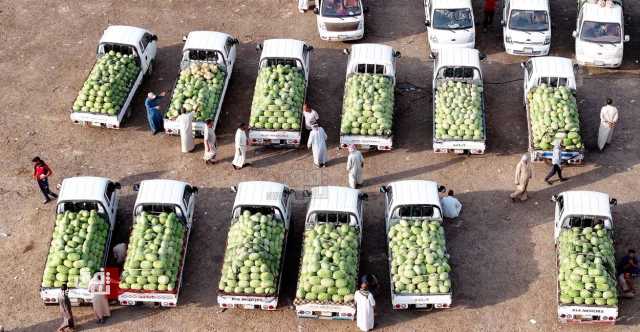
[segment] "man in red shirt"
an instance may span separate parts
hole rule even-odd
[[[36,157],[32,159],[34,169],[33,173],[33,177],[37,182],[40,189],[45,199],[43,203],[44,204],[48,203],[51,200],[50,195],[54,198],[58,198],[58,195],[52,192],[49,187],[48,179],[53,173],[47,164],[39,157]]]
[[[496,1],[498,0],[484,0],[484,5],[483,9],[484,11],[484,15],[483,32],[487,32],[488,27],[493,24],[493,20],[496,8]]]

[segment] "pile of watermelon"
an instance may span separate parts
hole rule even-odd
[[[134,81],[139,74],[140,68],[136,63],[135,58],[131,55],[122,54],[118,52],[110,51],[98,59],[88,78],[85,82],[74,103],[72,108],[74,112],[83,112],[104,114],[113,116],[118,114],[126,99]]]
[[[119,287],[123,289],[154,291],[174,291],[176,286],[186,232],[185,227],[178,219],[175,213],[166,213],[154,214],[142,212],[136,219],[130,238],[127,255]]]
[[[93,274],[101,268],[109,233],[109,226],[103,217],[94,210],[82,210],[77,212],[66,212],[57,215],[51,245],[45,267],[42,283],[42,287],[54,287],[58,288],[65,284],[70,288],[78,287],[86,288]]]
[[[305,98],[305,79],[303,73],[297,68],[286,65],[280,65],[263,67],[259,72],[254,92],[251,110],[250,127],[257,129],[290,130],[296,131],[300,129],[301,115],[301,111]]]
[[[173,92],[172,99],[167,113],[165,114],[166,118],[173,119],[181,114],[189,112],[194,112],[194,121],[203,121],[213,118],[219,104],[224,86],[225,74],[224,70],[217,64],[213,63],[193,63],[181,72]]]
[[[389,136],[392,134],[392,124],[394,105],[394,89],[392,79],[386,76],[379,74],[363,74],[357,73],[348,76],[345,86],[345,92],[343,104],[343,112],[341,126],[341,134],[348,135]]]
[[[580,134],[580,123],[576,100],[571,90],[564,86],[556,87],[552,87],[545,84],[542,84],[530,90],[527,96],[527,102],[529,106],[533,144],[534,148],[545,150],[549,150],[553,148],[553,142],[559,141],[563,150],[573,151],[580,150],[584,148]]]
[[[441,140],[482,140],[485,136],[483,117],[482,96],[483,88],[475,84],[448,80],[441,83],[436,92],[435,99],[435,138]]]

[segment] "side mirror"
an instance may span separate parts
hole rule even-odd
[[[199,189],[198,187],[194,186],[192,188],[192,193],[198,193]]]
[[[232,43],[238,45],[239,44],[239,40],[236,38],[235,37],[232,41]]]
[[[182,41],[185,42],[187,41],[187,37],[185,34],[182,38]]]
[[[369,7],[365,6],[363,9],[363,13],[368,13],[369,11]]]
[[[425,21],[425,27],[430,27],[431,23],[430,25],[430,21]]]
[[[553,202],[557,202],[558,196],[559,195],[552,195],[551,200]]]
[[[575,38],[577,38],[577,31],[573,31],[572,33],[572,37]]]
[[[311,45],[305,45],[305,48],[307,52],[310,52],[314,50],[314,47]]]
[[[629,35],[625,35],[624,38],[624,42],[629,42],[630,40],[630,36]]]
[[[231,186],[230,189],[233,193],[237,193],[237,186]]]
[[[256,51],[259,52],[263,49],[263,45],[261,44],[257,44],[256,47]]]
[[[579,65],[576,63],[574,63],[573,66],[574,72],[578,73],[577,72],[579,71]]]
[[[504,27],[506,24],[507,23],[503,20],[501,20],[500,23],[500,25]]]
[[[360,196],[360,198],[364,201],[368,201],[368,194],[366,193],[362,193]]]
[[[313,9],[313,13],[317,15],[321,14],[320,13],[319,9],[320,8],[316,7]]]
[[[438,185],[438,191],[439,193],[443,193],[446,192],[446,187],[444,185],[440,185],[439,187]]]
[[[521,68],[524,69],[525,69],[525,62],[521,62],[520,65]]]
[[[610,200],[610,205],[612,206],[616,206],[617,204],[617,199],[614,198]]]
[[[304,190],[303,193],[303,197],[307,198],[310,197],[311,197],[311,192],[308,190]]]
[[[138,192],[140,188],[140,184],[134,184],[132,187],[132,188],[134,192]]]
[[[385,186],[381,186],[379,189],[380,192],[383,193],[387,193],[388,191],[388,190]]]
[[[119,189],[117,190],[121,189],[121,184],[118,182],[117,181],[114,185],[115,189]]]
[[[479,57],[480,61],[481,61],[485,60],[487,56],[485,56],[487,55],[483,53],[479,53]]]
[[[436,54],[434,52],[430,52],[429,57],[429,58],[433,60],[436,59]]]
[[[152,41],[157,41],[158,39],[157,35],[152,35]]]
[[[399,58],[401,57],[401,52],[397,51],[396,50],[393,54],[394,57]]]
[[[345,48],[346,49],[343,49],[342,53],[345,55],[350,55],[350,50]]]

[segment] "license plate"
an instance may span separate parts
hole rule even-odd
[[[320,312],[319,314],[320,316],[329,317],[333,316],[333,313],[331,312]]]
[[[245,309],[254,309],[254,305],[250,304],[244,304],[243,307]]]
[[[524,53],[531,54],[533,53],[533,49],[531,48],[524,48]]]

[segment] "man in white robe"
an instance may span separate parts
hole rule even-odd
[[[126,258],[127,250],[127,244],[125,243],[120,243],[113,247],[113,255],[118,265],[122,265],[124,262]]]
[[[232,164],[234,169],[238,170],[246,166],[250,165],[249,163],[245,163],[246,154],[248,142],[246,132],[248,131],[248,127],[245,123],[241,123],[238,128],[235,135],[235,155]]]
[[[453,190],[449,190],[448,195],[445,197],[441,198],[441,204],[443,211],[443,216],[447,218],[453,219],[458,217],[462,209],[462,205],[458,199],[454,197],[454,193]]]
[[[309,10],[310,6],[316,2],[313,0],[298,0],[298,9],[300,13],[304,13],[305,11]]]
[[[347,164],[346,168],[348,172],[348,181],[351,188],[355,189],[363,183],[362,175],[362,171],[364,166],[364,159],[361,152],[356,149],[355,145],[351,145],[349,148],[349,155],[347,160]]]
[[[606,145],[611,143],[612,138],[615,127],[618,121],[618,109],[612,105],[612,100],[608,98],[605,106],[601,108],[600,118],[601,122],[600,123],[598,137],[598,147],[602,152]]]
[[[327,136],[323,128],[316,123],[312,124],[312,129],[307,143],[307,147],[312,149],[314,163],[315,167],[326,167],[327,157],[327,149],[326,142]]]
[[[368,331],[374,328],[374,314],[375,300],[372,294],[369,292],[367,283],[362,283],[361,288],[355,292],[354,296],[354,300],[356,304],[356,309],[357,327],[362,331]]]

